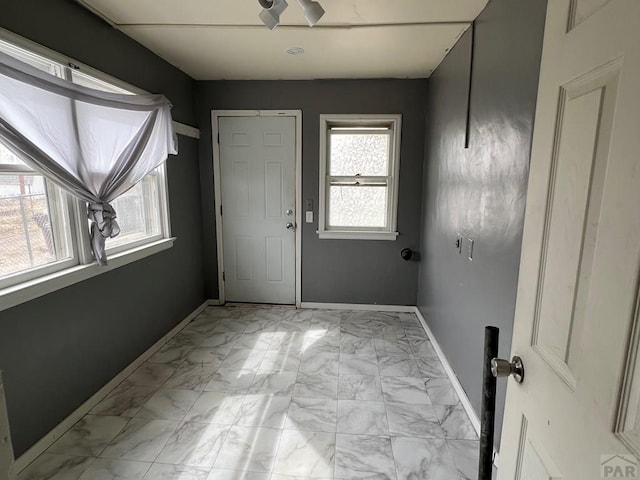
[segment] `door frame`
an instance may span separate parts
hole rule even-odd
[[[224,270],[223,219],[220,208],[222,197],[220,154],[220,147],[218,142],[220,117],[291,117],[295,119],[295,220],[296,224],[295,235],[295,304],[296,308],[301,308],[301,266],[302,222],[302,110],[211,110],[213,158],[214,193],[214,202],[216,225],[216,234],[219,302],[223,305],[226,301],[224,280],[223,276]]]

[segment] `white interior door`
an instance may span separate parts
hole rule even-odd
[[[640,0],[550,0],[548,5],[532,155],[512,352],[523,358],[526,376],[521,386],[510,379],[498,470],[500,479],[574,479],[625,478],[636,470],[634,455],[640,454],[640,388],[636,364],[640,251]]]
[[[295,304],[295,239],[296,217],[295,213],[296,123],[294,117],[258,116],[238,116],[234,117],[219,117],[219,135],[224,272],[225,300],[233,302]]]

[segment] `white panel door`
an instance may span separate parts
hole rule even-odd
[[[296,126],[294,117],[219,117],[219,135],[224,263],[226,301],[239,302],[285,304],[295,304],[295,178]]]
[[[550,0],[547,12],[515,320],[512,353],[523,358],[526,373],[523,385],[509,381],[498,471],[500,480],[632,478],[640,452],[640,382],[636,359],[638,348],[638,286],[640,259],[640,0]]]

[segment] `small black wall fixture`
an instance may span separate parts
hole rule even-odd
[[[469,80],[467,96],[467,110],[465,132],[465,143],[464,148],[468,149],[470,145],[471,114],[472,85],[473,81],[474,62],[475,40],[475,22],[476,21],[472,22],[470,27],[471,35],[470,55],[469,72]]]
[[[413,257],[414,256],[414,252],[410,249],[408,248],[404,248],[400,253],[402,259],[406,261],[410,261]]]

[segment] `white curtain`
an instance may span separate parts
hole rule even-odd
[[[89,204],[88,212],[93,252],[99,265],[106,265],[105,239],[116,236],[120,231],[110,202],[131,188],[146,175],[165,161],[168,155],[177,153],[177,141],[170,112],[172,104],[162,95],[132,95],[108,93],[80,86],[48,74],[0,53],[0,141],[30,166],[51,181]]]

